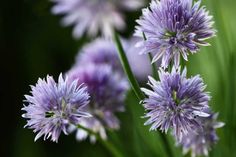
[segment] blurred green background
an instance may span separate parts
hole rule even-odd
[[[45,77],[47,73],[57,77],[60,72],[65,72],[70,68],[74,61],[74,57],[82,44],[86,42],[86,39],[74,40],[71,35],[71,28],[64,28],[60,26],[60,17],[51,15],[50,10],[52,3],[46,0],[19,0],[7,1],[1,1],[0,10],[0,45],[1,59],[0,63],[1,71],[0,92],[1,98],[0,105],[1,117],[0,144],[0,157],[86,157],[91,156],[102,157],[111,156],[109,152],[100,144],[90,144],[89,141],[81,142],[76,141],[74,135],[66,136],[61,136],[58,144],[47,141],[40,140],[36,142],[33,141],[35,135],[30,129],[22,129],[26,122],[21,117],[21,113],[23,95],[28,93],[30,89],[29,85],[35,83],[39,77]],[[236,0],[203,0],[203,2],[213,15],[216,23],[215,26],[218,30],[217,37],[211,40],[211,47],[202,48],[200,53],[190,56],[189,62],[187,63],[189,75],[201,74],[207,86],[207,90],[211,92],[212,98],[211,105],[215,112],[220,112],[219,119],[227,124],[223,128],[218,130],[220,140],[210,153],[210,157],[236,157],[236,68]],[[121,130],[115,133],[110,133],[109,137],[122,152],[128,157],[132,156],[143,157],[165,157],[163,146],[157,133],[148,131],[148,127],[143,126],[144,119],[139,118],[143,115],[143,108],[139,105],[131,91],[128,96],[127,103],[126,112],[119,114],[121,122]],[[140,16],[140,11],[136,13],[127,14],[128,18],[129,27],[124,36],[128,36],[133,29],[135,19]],[[181,156],[181,149],[174,146],[174,142],[170,139],[173,151],[175,151],[176,156]]]

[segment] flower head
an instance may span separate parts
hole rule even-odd
[[[153,62],[157,61],[160,58],[162,58],[162,67],[166,68],[169,64],[172,59],[176,67],[178,67],[181,54],[186,61],[189,52],[195,53],[199,50],[199,46],[207,46],[209,45],[205,40],[215,35],[215,31],[212,26],[214,22],[212,20],[212,16],[209,16],[209,12],[205,8],[204,6],[200,7],[200,0],[193,4],[193,0],[151,0],[150,7],[143,10],[143,15],[137,22],[138,24],[135,35],[143,39],[143,33],[145,34],[146,40],[141,41],[138,45],[144,49],[140,52],[145,54],[151,52],[156,54],[154,58],[153,57]]]
[[[94,36],[101,32],[103,36],[109,37],[112,35],[113,29],[122,30],[125,28],[125,24],[123,15],[122,11],[131,11],[137,9],[143,5],[143,1],[141,0],[85,0],[53,0],[56,4],[51,11],[55,14],[64,14],[67,16],[63,20],[63,24],[68,25],[75,25],[74,31],[73,33],[74,37],[78,38],[82,36],[86,32],[90,36]]]
[[[77,56],[75,66],[82,66],[89,63],[96,64],[108,64],[113,68],[111,69],[119,73],[123,76],[124,72],[118,56],[118,53],[114,44],[111,40],[108,40],[103,38],[99,38],[84,46]],[[138,55],[137,52],[141,49],[134,46],[137,40],[138,39],[133,37],[128,40],[123,39],[122,42],[125,51],[130,64],[132,70],[136,77],[140,80],[144,80],[144,77],[146,80],[147,75],[151,73],[151,68],[149,58]]]
[[[187,153],[190,149],[193,157],[200,155],[203,155],[208,156],[208,150],[210,150],[213,145],[218,141],[218,137],[216,134],[216,129],[224,126],[224,124],[223,122],[219,122],[217,121],[218,113],[210,113],[210,116],[206,118],[200,118],[201,123],[203,126],[203,128],[198,130],[194,132],[193,131],[188,133],[188,134],[183,137],[183,142],[182,140],[181,144],[183,147],[184,153]]]
[[[111,66],[104,64],[97,65],[95,64],[89,64],[85,67],[81,66],[75,67],[70,70],[67,75],[71,81],[79,79],[78,84],[79,86],[83,82],[85,83],[91,96],[91,100],[89,104],[86,108],[93,116],[92,118],[88,119],[82,119],[81,125],[90,129],[100,134],[103,139],[106,139],[105,128],[115,129],[119,129],[119,120],[115,117],[115,112],[120,112],[124,110],[124,103],[126,91],[128,90],[128,85],[127,80],[122,77],[117,73],[113,72]],[[88,134],[78,128],[77,136],[79,140],[86,138]],[[92,141],[94,141],[94,137],[91,137]]]
[[[76,60],[75,66],[82,66],[86,64],[94,64],[98,65],[103,64],[109,64],[112,68],[112,70],[119,72],[122,74],[123,74],[123,70],[119,60],[116,48],[112,41],[101,38],[95,39],[92,43],[85,45],[79,54],[77,55]]]
[[[159,127],[161,131],[167,132],[171,128],[173,129],[173,133],[177,140],[181,142],[183,135],[187,134],[190,131],[197,128],[201,128],[201,125],[196,117],[207,117],[210,115],[204,111],[209,108],[208,106],[208,102],[210,99],[209,93],[204,92],[205,86],[202,80],[198,75],[190,78],[186,78],[186,69],[183,70],[182,75],[180,72],[180,67],[177,71],[174,67],[171,73],[165,72],[164,70],[160,70],[159,73],[160,81],[156,81],[151,77],[149,77],[149,86],[153,89],[151,90],[142,87],[142,91],[149,97],[144,100],[144,107],[147,111],[145,117],[150,119],[148,119],[145,124],[146,125],[152,124],[150,130],[155,130]]]
[[[81,86],[77,86],[77,80],[69,84],[67,78],[65,79],[62,78],[62,75],[60,75],[57,84],[51,76],[47,76],[47,79],[39,79],[36,86],[31,86],[32,91],[31,92],[32,95],[25,95],[26,100],[24,101],[30,105],[25,106],[21,109],[27,112],[21,116],[27,119],[26,127],[32,128],[34,132],[38,132],[35,140],[39,138],[44,135],[44,140],[51,137],[51,141],[57,142],[60,135],[62,131],[67,135],[67,127],[71,124],[78,124],[82,116],[83,117],[91,117],[91,115],[86,112],[81,110],[89,103],[89,96],[87,92],[87,88],[81,84]]]

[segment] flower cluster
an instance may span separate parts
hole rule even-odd
[[[135,93],[144,97],[143,93],[147,96],[141,101],[146,111],[144,118],[148,118],[144,125],[151,125],[150,130],[159,130],[166,133],[170,130],[178,145],[182,146],[184,153],[191,151],[193,157],[197,155],[208,155],[208,151],[217,141],[216,129],[221,127],[225,124],[217,121],[218,114],[213,113],[209,105],[210,97],[202,78],[198,75],[187,78],[187,68],[180,69],[180,56],[187,62],[189,54],[198,52],[201,46],[208,46],[206,39],[213,37],[217,31],[213,28],[212,18],[204,6],[200,6],[201,1],[185,0],[151,0],[150,6],[142,11],[142,15],[137,22],[136,30],[133,38],[120,40],[119,36],[115,34],[116,49],[115,44],[106,38],[99,38],[84,46],[77,56],[75,65],[65,74],[65,79],[60,75],[57,84],[50,75],[45,79],[39,79],[36,86],[31,86],[31,95],[26,95],[25,106],[21,109],[26,112],[22,116],[27,119],[27,126],[37,133],[35,140],[42,136],[46,139],[51,138],[51,140],[57,142],[62,131],[66,134],[76,131],[76,139],[81,140],[89,138],[94,143],[97,138],[107,140],[106,129],[115,130],[120,128],[120,122],[115,113],[124,112],[126,94],[129,88],[128,82],[119,60],[118,53],[128,76]],[[52,10],[54,14],[61,14],[66,15],[62,22],[66,25],[75,25],[74,32],[74,37],[80,37],[84,34],[94,37],[99,33],[106,37],[110,37],[115,30],[122,31],[125,27],[123,11],[135,10],[144,4],[144,0],[52,0],[56,3]],[[148,88],[140,88],[134,76],[143,79],[150,73],[152,67],[153,77],[149,76]],[[143,55],[148,53],[153,65],[146,61],[143,56],[137,56],[138,52]]]
[[[90,36],[94,37],[100,32],[103,36],[107,37],[111,37],[114,29],[121,31],[125,28],[124,16],[122,12],[127,11],[132,11],[137,9],[144,5],[144,0],[51,0],[56,3],[52,10],[53,14],[64,14],[66,15],[63,21],[63,25],[75,25],[73,33],[74,37],[79,38],[85,33],[86,33]]]
[[[182,137],[191,131],[201,127],[201,122],[200,124],[196,117],[207,117],[210,115],[204,111],[209,108],[208,104],[210,97],[207,92],[204,92],[205,86],[201,78],[197,76],[190,78],[186,78],[186,70],[185,68],[181,75],[179,68],[176,72],[174,67],[171,73],[165,72],[164,70],[160,70],[159,73],[160,81],[156,81],[151,77],[149,77],[149,86],[153,89],[151,90],[142,87],[143,92],[149,97],[144,100],[144,106],[148,113],[144,116],[150,119],[144,124],[152,124],[151,130],[155,130],[160,127],[160,131],[161,130],[167,133],[169,128],[173,128],[174,136],[179,140],[177,141],[182,141]]]
[[[76,60],[75,67],[82,66],[86,64],[94,64],[98,65],[103,64],[109,64],[112,68],[112,70],[117,71],[121,74],[123,74],[123,70],[119,60],[117,52],[114,44],[109,40],[103,39],[104,38],[99,38],[86,45],[82,48],[81,52],[79,52],[76,58]]]
[[[177,69],[173,67],[171,73],[167,72],[160,68],[159,75],[160,81],[156,81],[153,77],[149,77],[149,82],[148,84],[152,89],[142,88],[142,91],[149,97],[144,100],[144,107],[147,112],[144,117],[149,119],[145,122],[145,126],[146,125],[152,124],[150,130],[155,130],[159,129],[163,132],[167,133],[169,129],[173,130],[173,134],[176,140],[177,140],[177,144],[183,146],[184,154],[190,150],[191,150],[193,157],[197,155],[208,155],[208,150],[217,142],[218,138],[215,129],[222,127],[224,123],[215,121],[219,115],[210,111],[209,103],[210,97],[208,93],[209,92],[205,92],[206,85],[204,85],[203,81],[198,75],[187,79],[186,72],[186,67],[181,74],[180,68]]]
[[[201,1],[198,1],[193,4],[193,0],[152,0],[149,8],[143,9],[143,15],[137,22],[139,25],[136,29],[135,35],[142,39],[137,45],[142,48],[141,54],[146,54],[151,52],[156,54],[154,58],[153,57],[153,62],[157,61],[160,58],[162,58],[162,67],[166,68],[170,63],[173,60],[175,67],[179,67],[180,58],[181,54],[186,61],[187,61],[188,52],[195,53],[199,50],[199,46],[207,46],[209,45],[205,40],[215,35],[215,31],[212,26],[213,24],[212,18],[206,10],[204,6],[200,7]],[[143,32],[148,40],[143,41]]]
[[[209,102],[210,98],[209,93],[205,91],[206,86],[199,75],[187,79],[186,71],[187,73],[186,67],[181,73],[180,62],[181,55],[186,62],[189,54],[198,52],[201,46],[207,46],[209,45],[205,40],[214,36],[216,31],[213,27],[213,23],[212,18],[206,10],[204,6],[200,6],[201,1],[194,2],[191,0],[152,0],[149,7],[142,11],[143,14],[137,22],[136,31],[134,35],[140,39],[136,44],[137,47],[141,48],[140,54],[154,53],[155,55],[152,60],[153,63],[161,59],[161,66],[159,70],[159,74],[160,82],[149,76],[149,85],[151,89],[144,88],[140,89],[145,93],[147,97],[144,101],[144,107],[147,112],[144,117],[149,119],[145,123],[145,125],[151,125],[150,131],[159,129],[163,132],[167,133],[170,128],[173,132],[173,135],[179,145],[183,146],[184,152],[191,150],[192,156],[201,155],[207,155],[210,148],[217,140],[215,129],[223,126],[223,123],[216,122],[217,114],[210,112]],[[167,70],[167,67],[172,68],[172,71]],[[175,65],[172,67],[172,62]]]
[[[77,85],[84,83],[88,88],[89,93],[91,93],[91,100],[89,104],[86,108],[93,116],[93,117],[89,119],[83,118],[81,121],[81,125],[99,134],[101,138],[106,139],[106,135],[105,128],[114,129],[119,129],[119,121],[115,115],[115,112],[120,112],[124,111],[124,106],[125,94],[129,87],[126,79],[123,72],[113,43],[107,40],[102,39],[98,39],[90,44],[86,45],[78,55],[75,65],[67,73],[68,78],[71,82],[78,79]],[[77,133],[76,136],[78,140],[84,139],[88,136],[87,132],[81,129],[77,129]],[[93,143],[96,140],[94,135],[90,135],[90,139]]]
[[[77,80],[79,77],[78,86],[82,83],[86,83],[84,84],[87,85],[89,93],[91,93],[91,100],[89,104],[86,109],[94,116],[90,119],[82,118],[82,124],[83,126],[92,130],[95,132],[98,132],[103,139],[106,139],[105,128],[115,129],[119,129],[119,121],[116,117],[114,113],[124,111],[124,104],[125,94],[128,88],[127,80],[120,76],[119,73],[114,73],[110,65],[102,64],[101,65],[95,64],[88,64],[90,65],[76,67],[70,70],[67,75],[68,75],[70,81]],[[88,134],[81,133],[81,129],[78,129],[77,136],[79,140],[84,139]],[[91,140],[94,141],[94,137],[92,135]]]
[[[76,129],[78,125],[89,129],[95,133],[99,134],[101,138],[106,139],[106,135],[105,128],[114,129],[119,129],[119,121],[114,112],[124,112],[124,105],[125,95],[129,87],[128,83],[125,77],[118,59],[115,48],[112,42],[104,39],[99,39],[84,47],[77,57],[75,65],[65,74],[66,78],[65,81],[61,74],[57,85],[52,77],[47,76],[47,81],[40,79],[35,87],[32,87],[32,96],[26,96],[26,102],[30,104],[22,109],[27,112],[22,116],[28,120],[27,126],[35,130],[33,132],[39,132],[35,139],[37,139],[44,134],[44,140],[52,136],[52,141],[57,141],[62,130],[66,135]],[[80,140],[84,139],[90,134],[82,129],[77,129],[77,139]],[[90,138],[93,143],[96,139],[95,136],[91,134]]]
[[[51,141],[57,142],[61,132],[67,133],[67,129],[70,124],[74,124],[75,125],[79,124],[82,117],[87,118],[92,116],[88,113],[82,109],[89,103],[89,95],[87,91],[87,87],[82,84],[79,86],[77,86],[76,81],[69,83],[67,78],[63,79],[62,75],[60,75],[57,84],[51,76],[47,76],[47,79],[39,79],[36,86],[31,86],[32,90],[32,95],[26,95],[25,103],[30,104],[23,107],[22,109],[26,112],[23,116],[24,118],[28,119],[26,126],[34,130],[34,132],[38,132],[35,140],[39,138],[44,135],[44,140],[51,137]]]
[[[119,60],[117,51],[115,46],[113,42],[102,38],[99,38],[84,46],[79,54],[77,55],[76,60],[75,66],[82,66],[85,64],[107,64],[111,65],[112,69],[113,70],[118,72],[122,75],[124,75],[124,73],[121,64]],[[128,59],[132,70],[137,79],[141,80],[145,80],[147,75],[151,74],[151,67],[148,58],[137,54],[136,52],[140,50],[139,48],[135,47],[135,42],[136,44],[137,38],[132,37],[134,38],[127,39],[123,39],[122,42]]]
[[[183,137],[184,140],[182,141],[181,145],[183,145],[183,149],[184,153],[186,153],[190,150],[192,151],[192,155],[193,157],[197,156],[202,155],[208,156],[208,150],[210,150],[213,144],[214,144],[218,141],[218,137],[216,134],[216,129],[224,126],[224,123],[222,122],[217,122],[218,113],[210,113],[209,112],[210,116],[206,118],[200,118],[199,120],[202,124],[203,128],[202,129],[198,128],[197,133],[193,131],[192,131]]]

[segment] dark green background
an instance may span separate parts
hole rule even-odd
[[[1,124],[0,137],[1,135],[0,157],[83,157],[94,156],[98,157],[111,156],[100,144],[91,145],[88,141],[84,142],[76,142],[74,135],[66,136],[61,136],[58,144],[47,141],[40,140],[36,142],[33,141],[35,134],[30,130],[22,128],[26,122],[21,117],[21,113],[23,95],[28,93],[30,89],[29,85],[35,83],[39,77],[45,77],[47,73],[57,77],[60,72],[64,72],[70,68],[73,62],[78,49],[87,40],[83,39],[79,40],[74,40],[71,35],[71,28],[64,28],[60,26],[60,17],[54,16],[50,13],[51,3],[45,0],[26,0],[22,1],[18,0],[6,0],[1,2],[0,9],[0,36],[1,70],[0,93],[1,97],[0,106]],[[236,93],[236,17],[236,0],[204,0],[203,2],[213,15],[216,22],[215,26],[218,30],[217,37],[211,40],[212,47],[202,48],[200,53],[190,56],[189,62],[187,63],[189,75],[201,74],[206,84],[208,85],[207,90],[211,92],[212,98],[211,105],[214,110],[220,113],[219,119],[226,123],[225,127],[218,130],[220,141],[211,152],[210,156],[219,157],[236,157]],[[115,133],[109,134],[109,137],[127,157],[133,156],[141,157],[158,156],[162,157],[165,156],[160,139],[156,132],[149,132],[147,127],[143,126],[144,119],[139,118],[143,115],[143,109],[130,92],[127,101],[127,112],[119,114],[122,123],[121,130]],[[134,24],[134,19],[138,17],[140,12],[133,14],[128,14],[128,18],[129,28],[127,32],[131,32]],[[174,144],[171,140],[173,150],[177,156],[181,156],[181,152],[180,148],[175,148]],[[123,33],[127,36],[130,33]]]

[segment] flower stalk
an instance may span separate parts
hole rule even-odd
[[[153,78],[157,80],[158,78],[158,72],[157,68],[156,63],[151,63],[152,68],[152,72]],[[149,58],[151,62],[153,59],[153,57],[151,53],[149,53]]]
[[[118,52],[121,63],[126,74],[128,78],[132,88],[139,100],[143,100],[145,97],[141,90],[140,89],[139,85],[136,79],[135,78],[130,66],[126,55],[122,45],[119,37],[117,33],[114,30],[114,41],[116,45]]]
[[[124,50],[119,37],[117,33],[115,31],[114,33],[114,41],[116,45],[118,52],[120,60],[122,64],[124,70],[128,77],[128,78],[133,90],[140,101],[144,101],[143,100],[145,97],[141,90],[137,81],[132,72],[127,58]],[[169,157],[173,157],[173,155],[170,146],[168,142],[168,140],[164,134],[160,133],[160,136],[165,148],[166,152],[168,156]],[[152,64],[152,69],[154,76],[154,77],[158,78],[157,69],[155,66],[155,64]],[[150,53],[149,58],[152,59],[152,55]]]
[[[109,150],[112,155],[112,156],[117,157],[123,157],[123,156],[119,150],[117,150],[115,146],[107,140],[103,140],[98,134],[87,128],[81,125],[77,125],[77,128],[80,129],[81,129],[87,132],[92,135],[94,135],[99,142],[107,149]]]

